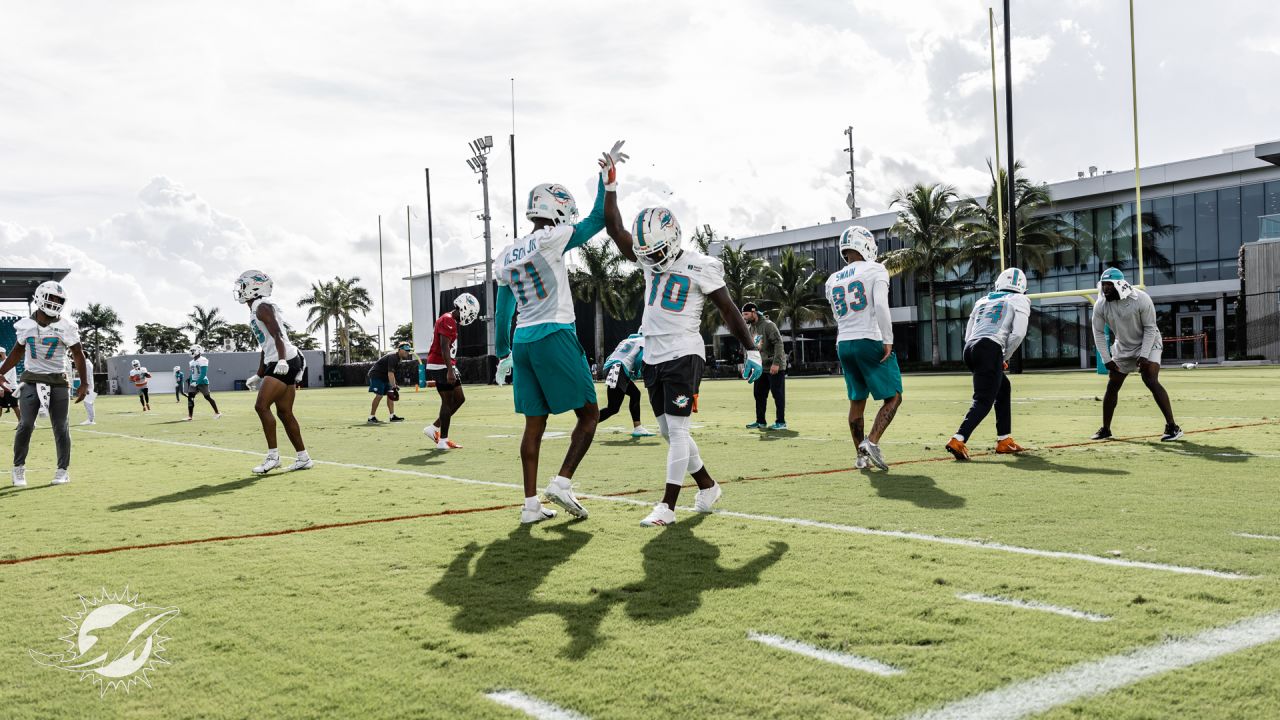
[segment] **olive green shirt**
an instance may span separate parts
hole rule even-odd
[[[767,372],[773,364],[779,365],[780,371],[786,370],[786,355],[781,335],[775,323],[762,314],[759,321],[749,325],[749,329],[761,354],[764,368]]]

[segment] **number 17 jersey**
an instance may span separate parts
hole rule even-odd
[[[876,286],[882,284],[887,288],[889,281],[889,275],[885,267],[880,263],[864,261],[855,261],[834,273],[827,280],[825,294],[831,306],[838,328],[837,342],[860,339],[883,340],[873,304]]]

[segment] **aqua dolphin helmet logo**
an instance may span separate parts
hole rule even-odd
[[[659,228],[664,229],[674,227],[674,219],[670,212],[663,211],[659,218]]]
[[[560,203],[565,204],[570,202],[574,199],[565,189],[558,186],[552,186],[548,189],[548,193]]]

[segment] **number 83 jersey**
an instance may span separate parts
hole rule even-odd
[[[647,267],[644,268],[645,288],[642,328],[645,343],[644,364],[653,365],[688,355],[696,355],[705,359],[704,343],[700,331],[701,318],[706,296],[725,286],[723,266],[719,260],[686,248],[665,272],[655,273]]]
[[[831,275],[827,281],[825,291],[838,327],[838,341],[862,339],[883,340],[874,307],[875,287],[881,283],[887,288],[889,281],[888,272],[882,264],[874,262],[854,261]]]

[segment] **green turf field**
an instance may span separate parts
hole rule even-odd
[[[1130,441],[1086,442],[1099,423],[1103,379],[1091,373],[1032,374],[1014,378],[1015,437],[1034,452],[955,463],[941,449],[968,406],[968,377],[908,375],[903,407],[883,443],[891,472],[854,472],[840,379],[791,379],[786,433],[742,430],[752,418],[751,390],[742,381],[704,383],[694,433],[709,470],[725,485],[718,515],[678,513],[678,524],[658,531],[637,526],[664,483],[665,443],[623,435],[625,411],[603,426],[575,481],[589,509],[590,519],[519,526],[518,417],[511,413],[510,388],[473,387],[451,435],[466,448],[446,455],[428,448],[420,429],[435,415],[435,392],[406,393],[403,425],[365,426],[369,397],[362,389],[304,390],[297,405],[316,468],[258,478],[249,472],[263,448],[250,393],[220,394],[225,416],[216,422],[201,401],[193,424],[181,422],[186,406],[159,395],[145,416],[131,397],[100,397],[97,427],[76,429],[71,485],[49,488],[54,448],[46,420],[36,432],[25,490],[0,488],[0,653],[8,678],[0,687],[0,718],[526,717],[485,695],[509,689],[563,709],[560,718],[901,718],[939,710],[937,717],[1280,718],[1280,643],[1268,643],[1280,622],[1280,541],[1280,525],[1280,367],[1163,372],[1186,438],[1175,445],[1157,442],[1163,423],[1139,380],[1125,387],[1113,430]],[[38,664],[28,652],[58,653],[79,599],[127,589],[149,604],[180,609],[162,628],[164,661],[145,685],[101,694],[78,673]],[[1184,668],[1125,679],[1140,663],[1124,653],[1158,645],[1156,656],[1176,656],[1197,633],[1261,616],[1261,630],[1242,629]],[[1089,697],[1057,697],[1042,676],[1119,655],[1096,673],[1114,688]],[[757,643],[760,634],[878,663],[883,675]],[[542,446],[545,478],[558,467],[571,421],[560,416]],[[962,594],[1015,599],[1093,614],[1083,617],[969,601]],[[43,559],[39,556],[204,539],[213,541]],[[994,446],[994,417],[969,444],[976,453]]]

